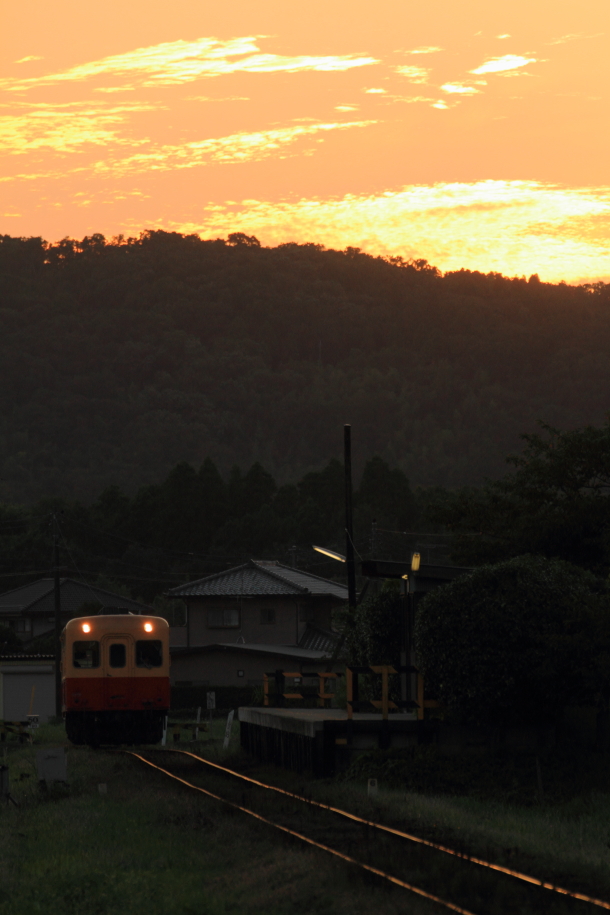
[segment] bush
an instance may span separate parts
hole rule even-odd
[[[347,618],[346,650],[350,663],[354,665],[385,664],[398,664],[400,659],[400,626],[404,611],[404,604],[397,585],[393,582],[387,585],[376,597],[358,606],[351,617]]]
[[[347,618],[346,650],[349,664],[356,666],[381,665],[385,664],[398,665],[400,661],[401,633],[401,623],[404,619],[404,598],[401,596],[397,582],[388,582],[376,597],[358,606],[352,616]],[[370,675],[361,680],[360,698],[377,699],[381,698],[381,677]],[[391,676],[390,681],[390,697],[395,700],[400,697],[399,676]]]
[[[484,567],[426,595],[419,605],[415,636],[418,656],[428,690],[462,721],[488,725],[512,722],[533,723],[555,720],[568,701],[584,703],[607,688],[609,611],[606,586],[589,573],[564,561],[527,556]]]

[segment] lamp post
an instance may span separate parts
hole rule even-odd
[[[410,586],[415,574],[420,570],[421,556],[419,552],[412,553],[410,573],[401,575],[403,585],[402,592],[404,603],[400,658],[401,667],[405,668],[414,663],[412,640],[413,612],[413,590]],[[407,674],[406,670],[401,673],[401,698],[404,702],[414,694],[413,682],[409,691],[408,687]]]
[[[353,536],[352,490],[351,445],[351,425],[347,424],[344,427],[344,460],[345,482],[345,519],[347,576],[349,609],[352,613],[356,607],[356,581]]]

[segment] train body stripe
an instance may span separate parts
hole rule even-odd
[[[168,709],[170,704],[170,686],[168,677],[107,677],[101,676],[95,677],[67,677],[64,681],[64,692],[65,710],[70,711],[87,711],[122,710],[141,711],[146,709],[161,710]]]

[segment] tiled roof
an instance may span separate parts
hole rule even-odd
[[[347,601],[348,595],[347,588],[340,584],[319,577],[310,573],[291,568],[275,561],[259,561],[251,560],[245,564],[172,589],[167,594],[172,597],[214,596],[219,597],[296,596],[333,597],[341,601]]]
[[[336,647],[340,637],[337,633],[332,633],[315,626],[311,623],[306,626],[305,631],[299,641],[299,648],[322,651],[330,655]]]
[[[62,616],[76,614],[84,603],[92,605],[98,603],[100,609],[124,609],[137,614],[150,612],[149,608],[137,602],[101,588],[64,577],[60,582],[60,592]],[[30,615],[52,616],[54,612],[54,582],[52,578],[45,578],[0,595],[0,619],[5,616]]]
[[[170,648],[171,657],[178,657],[195,654],[232,651],[249,654],[261,654],[287,657],[295,660],[314,661],[327,659],[330,654],[324,651],[307,649],[295,646],[286,646],[274,644],[246,643],[218,643],[212,645],[186,648],[182,647]]]

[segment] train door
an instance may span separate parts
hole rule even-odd
[[[104,678],[105,708],[110,709],[127,709],[131,707],[133,687],[133,660],[134,654],[132,638],[124,635],[116,636],[109,634],[102,639],[102,650],[104,661]]]

